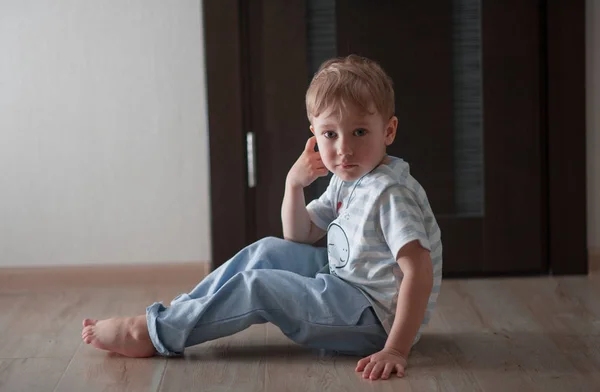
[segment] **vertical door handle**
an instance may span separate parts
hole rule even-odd
[[[256,174],[255,169],[256,171],[255,148],[255,138],[253,132],[247,132],[246,137],[247,158],[248,182],[248,187],[253,189],[256,185]]]

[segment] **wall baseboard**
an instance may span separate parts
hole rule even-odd
[[[10,290],[27,290],[31,288],[71,288],[88,286],[99,287],[104,287],[130,285],[193,285],[203,279],[210,271],[210,262],[195,262],[193,263],[174,263],[135,265],[104,265],[82,266],[33,267],[15,268],[0,268],[0,285],[1,291]]]

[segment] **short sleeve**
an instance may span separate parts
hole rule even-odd
[[[335,191],[337,182],[335,180],[335,176],[332,176],[330,181],[326,190],[319,198],[312,201],[306,207],[312,222],[317,226],[323,230],[327,230],[329,225],[336,217],[336,209],[334,208],[335,198]]]
[[[423,248],[431,251],[430,241],[425,229],[424,220],[424,215],[419,203],[418,199],[414,193],[404,186],[393,186],[386,189],[381,195],[379,199],[379,212],[380,226],[384,237],[393,255],[396,258],[400,249],[411,241],[418,240]]]

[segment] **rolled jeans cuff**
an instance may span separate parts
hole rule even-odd
[[[159,312],[166,309],[162,303],[156,302],[146,308],[146,313],[147,325],[150,338],[153,345],[157,351],[159,355],[166,356],[178,356],[183,354],[181,353],[172,351],[166,348],[160,340],[158,336],[157,325],[157,320]]]

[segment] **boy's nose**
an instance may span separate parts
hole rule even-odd
[[[347,143],[341,142],[338,148],[338,155],[342,156],[345,155],[352,155],[353,153],[353,149],[349,142]]]

